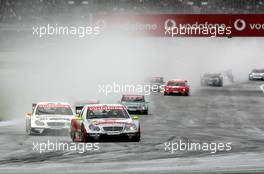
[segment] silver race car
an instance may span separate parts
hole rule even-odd
[[[264,80],[264,69],[256,69],[252,70],[249,74],[249,80]]]

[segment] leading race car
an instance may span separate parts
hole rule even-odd
[[[187,85],[187,80],[183,80],[178,79],[174,80],[171,80],[167,82],[164,88],[164,95],[177,94],[188,96],[189,96],[190,92],[190,88],[188,84]]]
[[[60,102],[39,102],[41,103],[33,104],[32,107],[32,112],[28,113],[27,112],[26,121],[26,131],[28,135],[31,135],[32,133],[39,134],[43,133],[46,130],[59,130],[68,131],[70,127],[71,119],[74,118],[74,114],[70,105],[71,104]]]
[[[143,95],[123,95],[121,100],[121,104],[127,107],[128,112],[140,112],[142,114],[148,115],[148,103],[145,99],[145,96]]]
[[[254,69],[254,71],[253,69],[249,75],[249,80],[264,80],[264,69]]]
[[[116,138],[121,139],[125,138],[131,141],[140,141],[140,125],[138,116],[131,116],[127,111],[125,106],[118,104],[97,104],[95,105],[86,105],[82,110],[80,114],[73,119],[71,121],[70,135],[73,141],[82,141],[80,142],[94,141],[106,138]]]
[[[201,78],[201,86],[215,86],[222,87],[223,85],[223,76],[219,73],[206,73],[208,74],[204,74]]]

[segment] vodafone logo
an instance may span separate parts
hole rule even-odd
[[[167,19],[164,23],[164,27],[166,30],[172,28],[176,27],[176,21],[172,19]]]
[[[241,19],[237,19],[234,23],[234,28],[238,31],[242,31],[246,28],[246,24],[245,20]]]

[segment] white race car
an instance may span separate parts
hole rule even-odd
[[[71,123],[70,134],[73,141],[83,141],[81,142],[91,141],[108,138],[113,138],[122,139],[122,138],[137,142],[140,141],[140,127],[139,120],[138,116],[131,116],[127,111],[125,106],[118,104],[94,104],[92,105],[88,105],[84,106],[79,116],[74,119],[72,119]]]
[[[32,109],[32,113],[27,113],[26,120],[26,131],[28,135],[30,135],[34,133],[36,134],[40,134],[44,132],[46,130],[69,130],[72,117],[73,118],[74,118],[74,114],[73,112],[70,104],[61,102],[39,102],[41,103],[33,104]]]
[[[264,69],[256,69],[252,70],[252,71],[249,75],[249,80],[264,80]]]

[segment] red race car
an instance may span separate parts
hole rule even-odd
[[[188,96],[189,96],[190,88],[188,84],[187,85],[187,80],[171,80],[167,82],[164,88],[164,95],[177,94]]]

